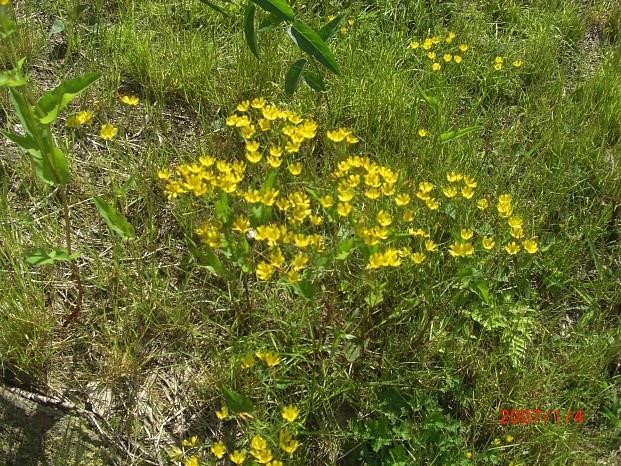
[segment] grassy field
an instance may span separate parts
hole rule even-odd
[[[229,465],[234,450],[248,454],[243,464],[338,465],[621,465],[621,6],[616,0],[353,0],[342,23],[328,43],[340,70],[339,76],[318,65],[327,90],[319,93],[302,83],[292,97],[283,92],[288,65],[305,55],[290,39],[283,24],[258,34],[259,62],[242,35],[245,2],[233,1],[227,18],[197,0],[91,0],[13,0],[0,9],[17,23],[17,33],[1,41],[2,68],[10,71],[22,56],[31,100],[68,78],[96,71],[103,77],[69,104],[51,126],[57,145],[67,153],[71,175],[67,186],[49,186],[34,174],[29,156],[6,138],[0,142],[0,365],[3,385],[65,399],[98,416],[105,432],[109,464]],[[270,166],[266,147],[286,141],[279,128],[301,117],[309,133],[298,150],[285,155],[281,168]],[[345,1],[294,2],[295,15],[316,30],[346,9]],[[69,209],[75,260],[31,266],[32,249],[65,248],[64,198]],[[100,217],[92,196],[106,200],[136,230],[134,239],[123,239]],[[2,132],[23,132],[6,88],[0,94]],[[262,117],[274,110],[272,129],[251,134],[230,115]],[[289,205],[244,200],[253,187],[267,194],[271,185]],[[233,162],[245,164],[245,179],[223,194]],[[190,187],[192,169],[216,186],[210,196]],[[83,287],[82,311],[67,320],[78,298],[76,268]],[[361,170],[384,178],[377,199],[371,193],[373,184]],[[92,464],[59,455],[39,464]],[[92,122],[70,128],[79,111],[92,111]],[[264,158],[254,164],[247,149],[256,139]],[[252,225],[222,235],[238,217]],[[263,227],[287,223],[291,238]],[[104,123],[119,129],[111,140],[100,136]],[[349,129],[349,141],[338,142],[337,128]],[[138,105],[126,105],[119,97],[138,96]],[[210,165],[207,155],[230,163]]]

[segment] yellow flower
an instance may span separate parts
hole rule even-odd
[[[449,254],[454,257],[458,257],[469,256],[473,255],[474,249],[470,242],[465,243],[461,242],[459,243],[454,243],[449,246]]]
[[[473,456],[472,452],[466,452],[465,455],[467,459],[471,459]]]
[[[493,249],[495,245],[495,242],[492,236],[484,236],[482,239],[482,245],[484,249],[489,250]]]
[[[477,208],[481,210],[484,210],[488,208],[489,206],[487,199],[483,198],[482,198],[477,201]]]
[[[505,246],[505,248],[506,252],[511,255],[515,255],[520,249],[520,245],[514,241],[513,241],[509,243]]]
[[[431,192],[433,190],[434,186],[432,183],[425,181],[420,183],[419,184],[419,191],[422,193],[427,194]]]
[[[301,275],[298,271],[294,270],[289,270],[286,275],[289,282],[293,284],[300,282],[302,280],[302,276]]]
[[[390,216],[386,211],[382,210],[380,210],[377,214],[376,218],[378,223],[382,226],[389,226],[392,222],[392,220]]]
[[[410,208],[403,213],[403,220],[408,223],[413,221],[414,219],[414,213]]]
[[[290,455],[292,455],[296,451],[300,444],[297,440],[291,440],[288,442],[281,442],[280,444],[280,448],[284,451]]]
[[[474,195],[474,189],[470,187],[466,186],[463,186],[461,190],[462,197],[463,197],[466,199],[471,199]]]
[[[250,221],[246,218],[239,216],[234,221],[232,225],[232,230],[244,234],[242,233],[247,233],[250,229]]]
[[[441,67],[440,63],[436,63],[438,62],[434,63],[433,62],[432,69],[434,71],[438,71],[442,68]]]
[[[157,175],[159,179],[166,181],[170,179],[171,175],[171,174],[170,170],[166,169],[161,169],[163,170],[158,171]]]
[[[512,216],[508,219],[508,223],[511,228],[522,228],[523,226],[523,219],[520,217],[516,216]]]
[[[283,149],[277,146],[270,146],[269,151],[270,156],[277,158],[281,157],[283,153]]]
[[[248,353],[243,356],[242,356],[240,364],[242,369],[248,369],[254,366],[255,362],[254,356],[252,353]]]
[[[0,6],[5,6],[9,4],[10,2],[10,0],[0,0]]]
[[[236,110],[240,112],[247,112],[249,109],[250,105],[250,101],[249,100],[246,100],[242,101],[237,105]]]
[[[272,460],[271,462],[266,465],[269,466],[284,466],[284,463],[282,461],[278,460]]]
[[[182,446],[190,447],[194,447],[196,446],[198,441],[198,437],[197,436],[193,436],[191,437],[182,441]]]
[[[350,213],[352,209],[352,207],[351,203],[347,202],[339,202],[337,205],[337,212],[340,216],[345,217],[347,217]]]
[[[218,419],[223,420],[227,418],[229,414],[228,406],[224,405],[220,408],[219,412],[218,409],[215,413],[218,418]]]
[[[498,64],[502,64],[504,61],[503,57],[499,56],[498,55],[495,59],[495,63]]]
[[[76,128],[80,126],[77,115],[71,115],[66,119],[65,124],[67,128]]]
[[[449,62],[453,59],[453,56],[450,54],[444,54],[443,57],[444,61],[448,63]]]
[[[432,48],[433,44],[433,43],[432,39],[428,38],[426,39],[425,39],[422,46],[424,50],[428,50]]]
[[[425,249],[430,252],[433,252],[437,250],[437,246],[438,246],[433,240],[429,239],[428,238],[425,242]]]
[[[439,43],[439,38],[437,36],[433,36],[432,38],[431,36],[431,40],[434,45]]]
[[[463,60],[461,56],[457,55],[456,54],[453,58],[453,59],[456,64],[460,64],[462,61]]]
[[[444,194],[447,198],[452,198],[456,195],[458,191],[456,190],[458,189],[453,186],[449,186],[442,189],[442,190]]]
[[[134,106],[138,105],[139,101],[139,97],[130,95],[124,95],[120,97],[120,101],[125,104],[129,106]]]
[[[493,442],[494,445],[499,445],[501,442],[499,438],[495,438]]]
[[[299,415],[299,409],[293,405],[290,405],[283,407],[282,412],[281,411],[282,416],[287,422],[291,423],[295,421],[295,420]]]
[[[327,138],[334,142],[341,142],[345,140],[346,138],[350,133],[351,132],[344,128],[340,128],[337,130],[327,131]]]
[[[416,41],[412,41],[410,44],[410,48],[415,49],[416,49],[420,46],[419,42]]]
[[[499,204],[511,204],[512,200],[512,196],[509,194],[503,194],[499,196],[498,200]]]
[[[270,449],[265,449],[261,450],[251,450],[251,453],[256,459],[259,464],[266,464],[270,462],[273,458],[273,455]]]
[[[477,182],[472,178],[468,176],[464,176],[463,179],[465,185],[470,188],[474,188],[473,189],[477,187]]]
[[[412,259],[415,264],[421,264],[426,258],[425,254],[420,252],[415,252],[417,253],[413,253],[411,256]]]
[[[93,113],[89,111],[81,111],[76,114],[77,121],[79,125],[87,125],[91,123],[93,117]]]
[[[517,59],[513,61],[512,64],[515,67],[521,67],[523,65],[523,61],[521,59]]]
[[[456,38],[456,34],[453,32],[449,31],[447,38],[451,39],[451,40],[455,38]]]
[[[473,231],[469,229],[461,229],[460,234],[461,238],[464,240],[468,240],[472,238],[473,236]]]
[[[519,227],[512,227],[510,233],[510,235],[514,238],[519,239],[523,238],[524,235],[522,227],[521,226]]]
[[[270,156],[269,155],[266,159],[268,164],[273,168],[279,168],[282,163],[282,159]]]
[[[293,259],[291,264],[294,270],[298,271],[304,268],[309,261],[309,257],[306,255],[302,253],[298,253]]]
[[[522,245],[526,251],[527,252],[531,254],[533,254],[537,252],[538,248],[537,242],[531,239],[527,239],[522,242]]]
[[[425,202],[428,209],[433,210],[438,210],[440,206],[440,204],[437,200],[432,198],[428,198]]]
[[[255,450],[265,450],[267,447],[267,441],[260,435],[255,435],[251,440],[251,448]]]
[[[355,21],[354,19],[348,19],[348,21],[347,22],[350,27],[352,27],[354,25]]]
[[[464,43],[461,43],[458,48],[462,53],[467,51],[468,49],[468,45]]]
[[[282,252],[279,248],[277,248],[271,251],[270,252],[268,258],[270,262],[270,264],[277,268],[279,268],[285,262],[285,258]]]
[[[100,137],[105,140],[111,140],[117,135],[118,129],[111,124],[106,123],[101,126],[100,131]]]
[[[410,196],[407,194],[401,193],[403,194],[398,194],[395,198],[395,204],[398,206],[404,206],[410,203]]]
[[[257,352],[256,355],[269,367],[273,367],[277,365],[281,362],[280,356],[276,353],[271,351],[268,351],[264,352]]]
[[[246,152],[246,159],[251,163],[255,164],[259,162],[262,158],[262,154],[259,152]]]
[[[451,173],[447,173],[446,178],[447,176],[447,181],[452,183],[461,181],[463,179],[463,175],[455,172],[449,172]]]
[[[296,162],[288,165],[288,169],[290,173],[294,176],[300,175],[302,171],[302,165],[300,162]]]
[[[239,465],[243,464],[246,458],[246,453],[243,451],[235,450],[229,455],[229,459],[234,463],[238,465]]]
[[[254,108],[257,109],[262,109],[266,104],[266,102],[264,98],[263,97],[259,97],[252,100],[250,105]]]
[[[503,66],[502,63],[495,63],[494,65],[494,69],[497,71],[500,71],[501,70]]]
[[[506,436],[505,434],[505,439],[507,443],[511,443],[513,441],[513,437],[509,434],[507,434]]]
[[[422,138],[426,137],[428,135],[428,131],[426,129],[422,128],[421,127],[418,131],[418,135]]]
[[[256,272],[256,274],[259,280],[261,280],[265,281],[269,280],[274,273],[275,272],[275,268],[270,264],[265,262],[262,262],[257,265]]]
[[[355,144],[359,142],[359,139],[355,136],[351,134],[348,134],[346,137],[346,142],[349,144]]]
[[[329,195],[324,195],[326,196],[321,197],[319,201],[323,208],[327,209],[328,208],[332,207],[334,204],[334,200],[333,196]]]
[[[211,446],[211,451],[217,459],[219,459],[223,458],[226,453],[226,448],[223,442],[222,441],[218,441]]]
[[[199,466],[199,460],[197,456],[195,455],[190,456],[192,457],[187,458],[185,462],[185,466]]]
[[[434,60],[436,57],[436,52],[430,52],[428,53],[427,54],[428,58],[432,60]]]

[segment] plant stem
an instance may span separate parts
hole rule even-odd
[[[70,259],[70,264],[73,276],[76,283],[78,294],[72,311],[64,322],[63,326],[67,326],[70,322],[78,317],[81,311],[83,296],[83,288],[79,268],[75,259]],[[71,257],[72,251],[71,230],[71,226],[67,196],[67,186],[63,186],[60,190],[62,204],[63,210],[64,222],[65,238],[67,250],[67,254]]]

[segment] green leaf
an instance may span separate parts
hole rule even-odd
[[[57,117],[60,111],[66,107],[76,96],[87,88],[100,78],[102,74],[96,73],[89,73],[79,77],[64,81],[55,88],[45,93],[38,101],[37,106],[42,110],[44,114],[39,120],[42,124],[47,125],[53,122]]]
[[[436,110],[438,110],[440,106],[440,100],[435,97],[428,94],[424,91],[417,84],[416,86],[423,99]]]
[[[260,24],[257,32],[264,32],[270,30],[279,24],[281,24],[284,20],[271,12],[267,17],[266,16]]]
[[[286,75],[285,80],[285,91],[288,96],[292,96],[298,86],[300,78],[304,70],[304,68],[307,63],[307,59],[300,59],[292,64],[289,68]]]
[[[315,92],[322,92],[326,91],[326,88],[323,79],[319,74],[312,72],[306,69],[303,74],[303,78],[305,83]]]
[[[233,390],[226,387],[222,387],[223,395],[226,401],[226,404],[232,414],[247,413],[252,413],[254,409],[252,401],[247,397]]]
[[[33,116],[31,107],[24,96],[20,92],[13,88],[10,88],[10,97],[12,104],[25,132],[35,139],[43,137],[43,129],[38,125],[38,121]]]
[[[192,255],[200,266],[207,268],[212,274],[222,278],[229,278],[229,273],[215,253],[215,251],[208,244],[201,245],[201,248],[197,247],[195,243],[189,238],[187,238],[188,247]]]
[[[230,16],[229,12],[228,12],[220,6],[213,2],[209,0],[198,0],[200,1],[204,4],[205,4],[217,12],[224,15],[228,17],[230,17]]]
[[[329,70],[335,74],[340,74],[339,68],[333,55],[324,41],[314,30],[302,22],[296,20],[288,30],[289,35],[299,48],[316,59]]]
[[[344,12],[337,16],[327,23],[318,31],[318,35],[325,41],[328,41],[334,34],[338,29],[344,20],[349,14],[349,10],[345,10]]]
[[[479,130],[483,128],[482,126],[472,126],[470,127],[463,128],[456,131],[451,131],[445,132],[440,135],[440,139],[443,144],[452,140],[460,138],[472,132]]]
[[[25,58],[20,59],[17,64],[17,65],[14,69],[5,71],[0,74],[0,87],[17,87],[25,85],[27,83],[27,79],[22,74],[22,69]]]
[[[64,31],[65,29],[65,23],[60,18],[56,18],[50,29],[48,33],[48,37],[49,39],[52,35],[60,33]]]
[[[15,25],[11,18],[8,15],[0,14],[0,36],[2,39],[6,39],[10,37],[15,31]]]
[[[356,238],[349,238],[340,242],[338,246],[338,252],[336,256],[336,260],[343,260],[347,258],[355,249],[358,246],[359,242]]]
[[[231,209],[229,205],[229,201],[227,193],[221,192],[219,197],[215,204],[215,213],[218,220],[225,224],[230,220]]]
[[[244,15],[244,34],[245,40],[252,53],[260,60],[256,39],[255,20],[256,6],[248,0],[245,10]]]
[[[36,173],[46,182],[53,185],[65,185],[68,183],[70,176],[68,162],[66,156],[62,150],[54,145],[49,154],[43,154],[41,171]]]
[[[93,200],[97,209],[111,230],[118,234],[124,239],[131,239],[135,238],[135,232],[133,227],[123,215],[101,198],[94,196]]]
[[[313,298],[316,294],[316,290],[312,283],[309,280],[305,279],[295,284],[295,288],[301,296],[309,300]]]
[[[57,262],[68,261],[78,258],[80,254],[76,252],[70,255],[68,254],[66,249],[54,249],[50,251],[46,251],[42,249],[39,248],[28,251],[26,255],[26,261],[31,265],[45,265]]]
[[[32,136],[28,135],[23,136],[13,133],[3,132],[4,136],[12,142],[16,144],[23,150],[27,152],[34,158],[38,159],[42,159],[42,155],[39,147],[37,143]]]
[[[294,13],[290,6],[283,0],[251,0],[265,10],[273,14],[280,19],[284,21],[288,20],[293,22],[294,18]]]

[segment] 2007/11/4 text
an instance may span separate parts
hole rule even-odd
[[[579,423],[583,423],[583,412],[581,408],[574,412],[570,409],[563,415],[559,409],[542,411],[541,409],[524,409],[520,410],[516,409],[503,409],[499,411],[501,415],[500,422],[501,425],[507,425],[509,424],[516,425],[520,424],[527,425],[531,423],[536,424],[541,423],[545,425],[549,422],[557,424],[563,423],[568,424],[572,422]]]

